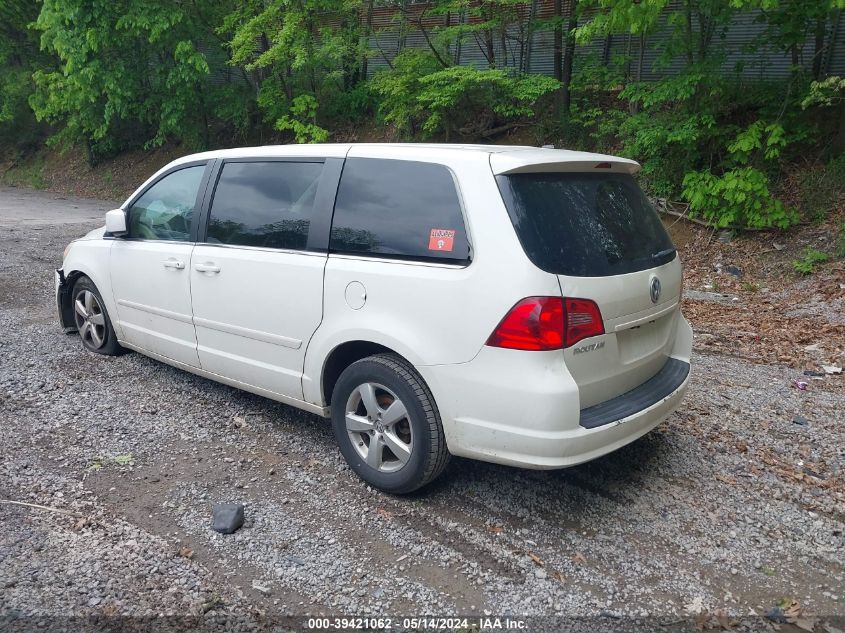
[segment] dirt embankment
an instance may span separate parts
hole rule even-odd
[[[755,363],[780,364],[814,373],[824,373],[824,366],[845,366],[845,260],[835,257],[817,266],[814,274],[803,276],[796,272],[793,262],[802,258],[807,247],[833,254],[837,250],[845,209],[841,209],[820,223],[800,225],[786,232],[755,232],[732,237],[681,221],[667,222],[681,253],[685,268],[684,312],[694,325],[699,349],[737,356]],[[831,383],[812,379],[819,376],[807,375],[807,383]]]
[[[191,149],[181,146],[167,146],[150,150],[138,150],[126,152],[92,167],[86,160],[84,153],[74,148],[63,152],[44,150],[22,162],[10,160],[0,160],[0,185],[34,188],[61,194],[89,198],[123,200],[154,172],[171,161],[181,156],[192,153]]]

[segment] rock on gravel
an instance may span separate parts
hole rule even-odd
[[[214,504],[213,508],[212,529],[217,532],[224,534],[232,534],[244,525],[244,507],[242,504],[220,503],[222,504]]]

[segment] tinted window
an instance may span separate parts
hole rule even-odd
[[[247,246],[292,249],[306,249],[315,198],[323,163],[275,162],[230,162],[224,164],[212,201],[207,237],[207,242]]]
[[[333,251],[415,259],[468,260],[469,247],[455,183],[449,170],[441,165],[407,161],[353,158],[347,160],[344,166],[337,196],[331,234],[331,247]]]
[[[165,176],[151,187],[130,207],[128,233],[130,238],[164,240],[188,241],[190,237],[190,229],[200,184],[206,166],[200,165],[182,169]]]
[[[499,187],[524,250],[535,265],[548,272],[576,276],[602,276],[622,274],[654,267],[671,261],[676,256],[672,243],[656,212],[631,176],[626,174],[564,173],[536,173],[498,176]]]

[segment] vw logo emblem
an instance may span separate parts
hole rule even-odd
[[[650,296],[652,303],[656,304],[659,300],[661,293],[661,283],[658,277],[652,277],[650,284]]]

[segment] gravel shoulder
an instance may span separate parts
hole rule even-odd
[[[63,335],[56,322],[52,275],[67,241],[97,226],[109,202],[55,199],[55,195],[0,189],[0,416],[5,434],[0,449],[0,499],[50,507],[65,513],[0,503],[0,616],[172,615],[223,616],[473,614],[599,618],[620,625],[654,617],[709,622],[710,615],[735,618],[793,606],[820,631],[831,618],[845,618],[845,411],[840,376],[811,381],[796,367],[751,362],[696,343],[692,384],[682,409],[642,440],[595,462],[563,471],[534,472],[456,459],[437,483],[409,498],[390,497],[369,489],[348,470],[337,450],[327,420],[165,366],[135,353],[109,359],[85,353],[75,335]],[[247,524],[227,537],[210,530],[212,502],[244,502]]]

